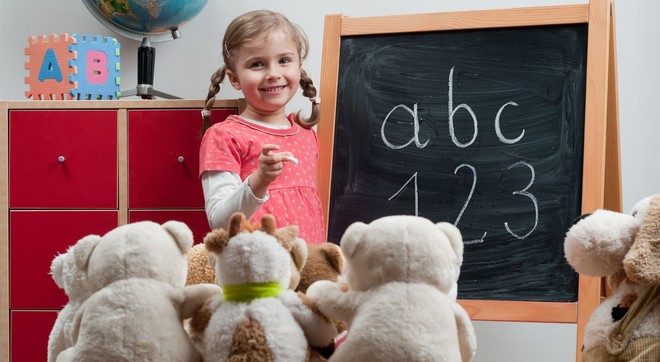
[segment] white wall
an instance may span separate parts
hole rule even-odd
[[[157,50],[154,88],[185,98],[202,99],[207,92],[209,75],[220,65],[220,45],[224,30],[233,18],[249,10],[265,8],[281,12],[303,27],[309,35],[311,45],[310,56],[304,65],[318,87],[322,53],[323,15],[341,13],[355,17],[364,16],[516,7],[583,3],[587,1],[549,0],[419,0],[414,2],[401,0],[343,0],[323,1],[279,0],[263,1],[247,0],[237,1],[209,0],[208,5],[200,15],[181,28],[181,38],[174,41],[154,44]],[[616,35],[617,39],[619,96],[624,209],[628,211],[637,200],[660,191],[660,168],[656,159],[660,152],[660,118],[656,114],[660,99],[660,23],[656,20],[660,11],[660,2],[653,0],[617,0],[616,5]],[[0,99],[25,100],[24,64],[27,59],[23,52],[29,36],[56,33],[98,34],[117,38],[121,44],[122,89],[134,88],[136,83],[136,52],[139,42],[119,36],[98,23],[81,2],[76,0],[45,1],[41,0],[0,0],[0,32],[3,36],[0,54]],[[575,325],[492,322],[475,322],[479,345],[477,361],[544,361],[553,362],[574,360]],[[290,110],[308,109],[309,103],[300,96],[291,103]],[[225,85],[218,98],[234,98],[240,95]]]

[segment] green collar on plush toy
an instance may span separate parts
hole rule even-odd
[[[236,285],[231,285],[223,286],[223,293],[224,301],[231,302],[250,302],[256,299],[274,297],[278,296],[285,288],[278,282],[265,282],[263,283],[251,283]]]

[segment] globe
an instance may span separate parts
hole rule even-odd
[[[95,18],[107,27],[117,33],[130,39],[141,40],[148,37],[152,42],[172,40],[179,36],[178,30],[183,25],[199,14],[209,0],[82,0],[85,5]]]
[[[153,88],[155,56],[155,48],[151,46],[151,42],[158,42],[171,40],[179,37],[179,28],[199,14],[209,0],[81,0],[87,8],[96,19],[111,30],[130,39],[142,41],[138,50],[138,80],[136,88],[121,92],[120,97],[133,96],[138,96],[144,99],[151,99],[156,96],[164,98],[179,98],[173,95],[159,91]]]

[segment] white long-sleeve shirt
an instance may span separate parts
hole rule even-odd
[[[241,181],[239,175],[233,172],[225,171],[207,171],[202,173],[201,180],[205,201],[205,210],[209,224],[212,229],[221,228],[228,228],[231,215],[236,212],[242,212],[249,220],[253,215],[268,199],[268,192],[263,198],[259,198],[254,195],[248,183],[249,177],[245,181]]]

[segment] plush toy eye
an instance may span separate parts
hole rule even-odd
[[[613,307],[611,314],[613,323],[614,322],[616,322],[622,319],[628,311],[630,307],[621,307],[621,305],[616,305],[618,306]]]

